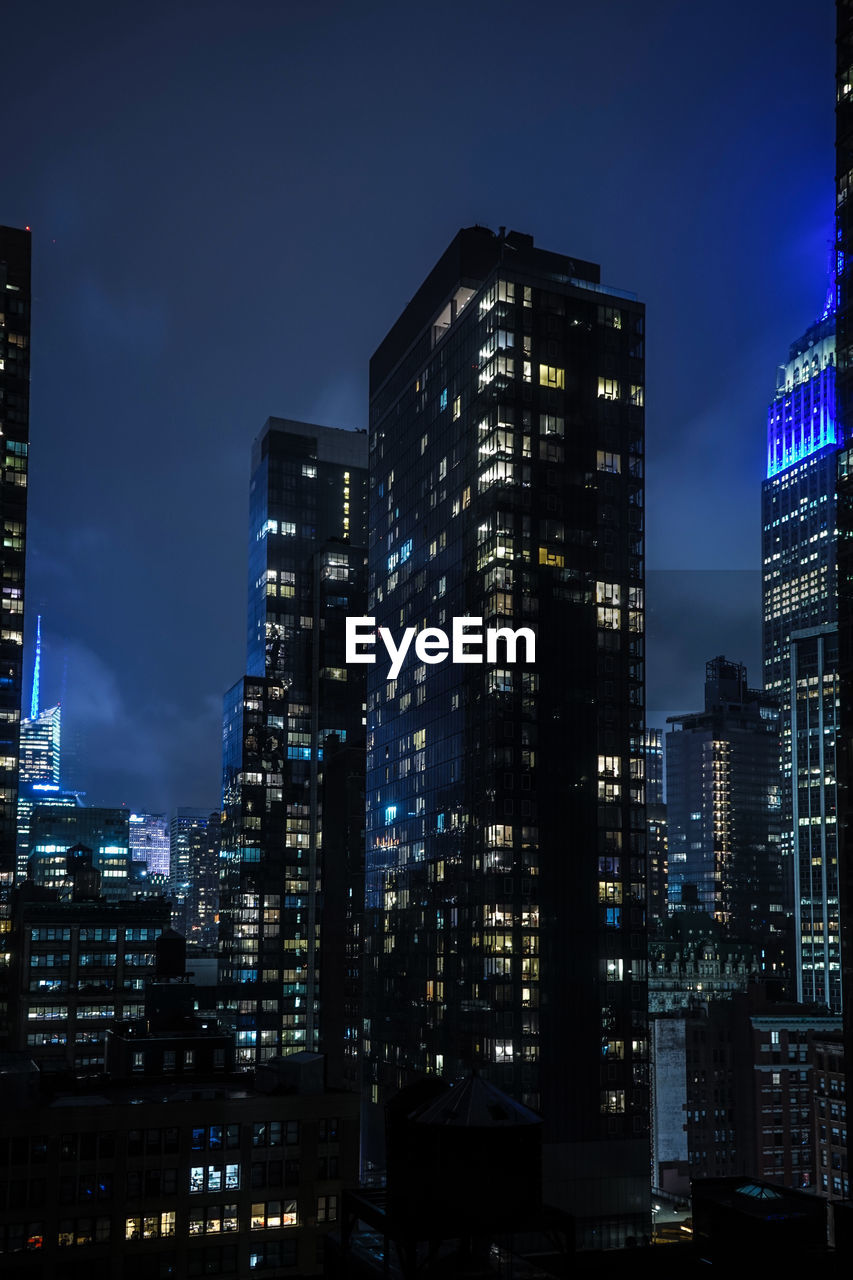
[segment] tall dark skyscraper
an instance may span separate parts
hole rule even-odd
[[[29,429],[30,314],[31,298],[31,239],[29,231],[0,226],[0,439],[4,463],[0,488],[2,512],[2,594],[0,598],[0,1046],[8,1030],[8,947],[11,934],[10,895],[16,872],[19,741],[22,697],[26,514]]]
[[[779,770],[778,710],[772,697],[748,687],[746,668],[719,656],[706,664],[704,710],[673,718],[666,746],[670,903],[674,908],[699,907],[725,926],[732,937],[766,944],[768,976],[780,976],[785,936],[784,895],[779,841],[781,813]]]
[[[31,239],[29,231],[0,226],[0,434],[3,446],[4,464],[0,492],[3,525],[2,568],[2,599],[0,603],[0,885],[10,885],[14,876],[16,860],[16,817],[19,734],[22,697],[23,625],[29,424],[30,310]]]
[[[768,409],[767,474],[762,486],[763,652],[765,691],[775,699],[780,710],[781,848],[786,890],[786,912],[793,930],[796,998],[841,1008],[841,985],[835,745],[837,686],[837,640],[832,638],[838,618],[836,503],[838,433],[836,408],[835,281],[831,281],[823,314],[790,348],[787,363],[778,368],[776,393]]]
[[[364,669],[345,662],[345,617],[364,613],[366,576],[367,434],[274,418],[269,420],[253,448],[250,506],[248,673],[226,696],[223,737],[223,813],[220,891],[221,980],[232,989],[228,1019],[237,1031],[237,1061],[246,1065],[284,1051],[324,1048],[321,1012],[323,982],[339,980],[320,963],[323,935],[323,756],[325,739],[335,733],[340,744],[364,741]]]
[[[496,661],[475,665],[408,657],[394,680],[381,644],[368,671],[368,724],[364,1046],[368,1109],[368,1156],[381,1159],[372,1135],[384,1100],[423,1071],[454,1077],[472,1067],[545,1117],[547,1194],[576,1213],[580,1241],[602,1246],[648,1229],[648,1088],[646,998],[643,613],[644,307],[633,294],[604,287],[596,265],[536,248],[529,236],[477,227],[460,231],[371,359],[369,607],[378,627],[399,640],[404,626],[452,629],[454,617],[481,620],[482,627],[534,628],[536,662],[514,661],[500,640]]]

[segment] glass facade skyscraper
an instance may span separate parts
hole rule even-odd
[[[840,928],[837,829],[836,708],[838,697],[837,642],[838,595],[837,578],[838,544],[836,498],[839,437],[836,408],[835,280],[831,281],[824,314],[790,347],[787,363],[778,369],[776,393],[768,411],[767,474],[762,486],[763,629],[764,687],[779,705],[782,800],[781,848],[786,890],[786,911],[794,935],[793,986],[798,999],[841,1007]]]
[[[398,639],[404,626],[445,628],[466,615],[491,627],[530,627],[536,631],[536,662],[512,661],[501,643],[496,664],[427,663],[411,656],[392,680],[380,645],[368,673],[368,727],[364,1013],[368,1156],[379,1161],[378,1114],[389,1095],[424,1071],[454,1077],[472,1067],[545,1117],[547,1195],[576,1213],[581,1242],[606,1245],[647,1229],[648,1195],[643,648],[644,307],[633,295],[601,286],[598,266],[536,248],[531,236],[476,227],[459,232],[371,360],[369,615]]]
[[[220,862],[220,979],[230,991],[226,1013],[237,1034],[237,1060],[245,1065],[287,1050],[323,1048],[321,1008],[324,980],[337,980],[321,966],[323,927],[323,750],[329,734],[348,744],[364,739],[364,680],[361,667],[346,667],[344,642],[346,615],[364,613],[367,510],[366,434],[271,418],[253,448],[250,506],[248,673],[225,697],[223,739],[223,820]]]

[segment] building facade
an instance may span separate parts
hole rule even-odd
[[[170,823],[164,814],[130,813],[129,818],[129,844],[132,862],[144,864],[148,873],[154,875],[168,877],[170,865]]]
[[[816,1149],[814,1115],[822,1113],[815,1094],[825,1103],[827,1080],[815,1067],[815,1044],[840,1031],[840,1019],[814,1006],[767,1002],[759,987],[725,1000],[653,1019],[655,1185],[675,1195],[689,1195],[691,1180],[747,1173],[798,1190],[817,1190],[820,1154]],[[840,1135],[836,1119],[836,1142]]]
[[[23,668],[23,628],[29,422],[29,401],[31,270],[31,239],[29,231],[0,226],[0,419],[4,456],[2,479],[3,535],[0,658],[0,879],[9,886],[14,878],[17,783]]]
[[[839,1013],[842,1007],[841,948],[837,827],[838,803],[837,739],[839,702],[838,631],[836,623],[793,632],[790,637],[790,690],[785,713],[791,730],[782,737],[790,746],[790,829],[792,833],[793,910],[797,998],[808,1003],[822,1003]]]
[[[779,766],[778,709],[773,697],[748,687],[746,668],[721,656],[706,663],[705,710],[669,719],[674,728],[667,734],[667,809],[670,906],[675,909],[698,907],[724,926],[731,937],[759,942],[765,953],[766,976],[783,977],[791,963],[784,906],[785,899],[780,844],[781,804]]]
[[[0,429],[2,444],[3,469],[0,484],[3,511],[2,592],[0,599],[0,1045],[7,1031],[5,975],[9,926],[10,892],[16,876],[17,850],[16,830],[20,724],[22,700],[25,563],[29,429],[31,266],[31,240],[30,231],[0,226]]]
[[[76,846],[83,845],[92,852],[92,865],[100,875],[100,890],[103,897],[118,902],[129,897],[130,874],[129,811],[122,808],[108,808],[48,803],[34,806],[30,821],[30,853],[28,867],[29,877],[38,885],[57,888],[62,892],[70,892],[70,879],[67,867],[67,852]]]
[[[811,1048],[814,1107],[814,1141],[817,1171],[817,1191],[829,1201],[840,1201],[849,1199],[849,1174],[846,1103],[846,1080],[843,1037],[840,1031],[814,1037]]]
[[[238,1061],[245,1066],[283,1051],[319,1048],[321,1037],[322,986],[325,979],[337,989],[338,975],[324,973],[322,912],[324,887],[323,840],[324,742],[333,733],[341,743],[355,744],[364,738],[364,676],[345,661],[345,619],[365,612],[366,476],[366,434],[271,418],[253,447],[250,513],[248,672],[225,697],[223,739],[223,818],[220,860],[220,978],[228,995],[223,1015],[236,1032]]]
[[[454,617],[495,628],[527,627],[536,633],[535,663],[501,646],[497,661],[480,665],[410,657],[393,680],[380,648],[368,669],[368,726],[364,1018],[368,1148],[381,1161],[378,1114],[389,1094],[423,1071],[454,1078],[475,1065],[491,1082],[545,1117],[546,1193],[554,1203],[573,1206],[585,1244],[607,1244],[647,1229],[648,1189],[643,672],[643,307],[632,295],[601,286],[598,266],[538,249],[530,236],[478,227],[460,231],[371,360],[369,616],[396,638],[405,626],[452,629]]]
[[[187,1054],[198,1054],[199,1037],[189,1035],[174,1051],[182,1070],[87,1082],[83,1094],[70,1092],[41,1097],[18,1063],[0,1063],[0,1080],[11,1109],[0,1135],[0,1178],[11,1194],[0,1202],[0,1269],[5,1280],[38,1280],[48,1274],[67,1280],[151,1280],[214,1275],[230,1280],[257,1275],[271,1279],[322,1275],[325,1236],[336,1228],[343,1189],[357,1178],[358,1138],[357,1098],[295,1083],[289,1075],[279,1084],[274,1075],[233,1077],[222,1068],[206,1072],[185,1064]],[[15,1074],[29,1083],[15,1087]],[[148,1050],[157,1037],[142,1042]]]
[[[213,947],[218,941],[219,867],[219,840],[221,821],[221,812],[202,808],[178,807],[171,816],[169,827],[169,891],[173,908],[173,927],[190,941]]]
[[[25,885],[16,890],[13,901],[9,1048],[28,1053],[43,1071],[95,1076],[103,1072],[105,1031],[117,1020],[142,1016],[145,984],[155,973],[155,941],[169,925],[169,907],[164,900],[142,903],[108,903],[101,901],[59,901],[50,892]]]

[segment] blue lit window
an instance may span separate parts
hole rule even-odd
[[[401,564],[406,562],[412,553],[413,547],[413,540],[409,539],[400,547],[399,556],[399,560]]]
[[[448,403],[448,392],[446,387],[441,391],[440,398],[440,410],[443,410],[447,409]]]
[[[444,813],[438,813],[436,821],[436,827],[437,831],[442,832],[444,829],[444,821],[445,817]]]
[[[618,928],[621,927],[621,907],[608,907],[606,910],[606,926]]]
[[[397,805],[388,805],[385,809],[385,821],[386,825],[390,824],[396,819],[397,811]]]

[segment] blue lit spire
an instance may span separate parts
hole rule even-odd
[[[37,615],[37,628],[31,702],[31,719],[36,719],[38,715],[39,705],[40,668],[41,654],[41,634],[40,630],[41,616]]]

